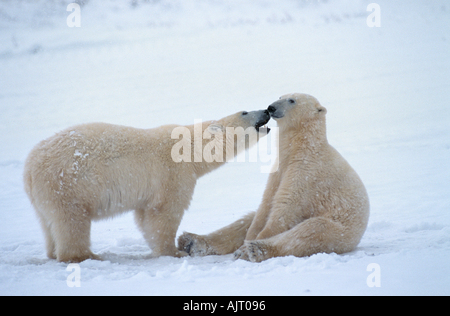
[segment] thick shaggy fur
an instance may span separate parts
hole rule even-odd
[[[179,251],[175,246],[175,236],[184,212],[189,206],[197,179],[203,175],[219,167],[226,162],[207,162],[203,159],[198,163],[194,158],[194,139],[188,139],[188,144],[192,145],[192,162],[173,161],[171,154],[172,148],[180,140],[171,138],[175,125],[168,125],[150,129],[140,129],[101,123],[95,123],[71,127],[39,143],[30,153],[25,165],[24,175],[25,189],[39,217],[45,236],[48,257],[67,262],[79,262],[89,258],[99,258],[90,251],[90,231],[91,221],[111,217],[129,210],[135,210],[136,222],[153,251],[154,256],[166,255],[178,257],[188,255],[183,251]],[[186,126],[202,147],[217,139],[210,136],[219,130],[225,132],[226,127],[257,127],[270,119],[267,111],[240,112],[216,121],[203,122],[196,125]],[[210,138],[203,139],[203,133],[208,130]],[[200,135],[196,134],[194,130],[201,130]],[[236,155],[239,148],[235,143]],[[226,142],[226,137],[221,139]]]
[[[369,216],[369,199],[364,186],[358,175],[347,162],[328,142],[326,137],[325,108],[312,96],[300,94],[282,96],[279,101],[273,103],[268,109],[272,116],[278,123],[280,136],[279,145],[279,170],[270,175],[261,204],[256,213],[250,213],[242,219],[206,236],[185,233],[179,237],[179,247],[192,255],[225,254],[236,252],[234,257],[258,262],[274,257],[293,255],[300,257],[322,252],[329,253],[343,253],[351,251],[356,247],[365,231]]]

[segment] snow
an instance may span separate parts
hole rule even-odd
[[[0,2],[0,262],[0,295],[390,295],[450,295],[450,289],[450,94],[450,6],[446,0],[422,1],[376,1],[380,6],[381,27],[367,27],[368,6],[372,1],[359,0],[301,1],[288,0],[270,1],[190,1],[172,0],[150,1],[90,1],[81,6],[81,27],[67,27],[68,1],[20,0]],[[285,257],[254,263],[233,259],[232,255],[184,258],[150,258],[151,252],[134,223],[132,213],[92,225],[92,250],[105,260],[99,261],[88,260],[80,264],[80,287],[69,287],[67,281],[73,271],[66,264],[47,259],[41,229],[23,189],[22,174],[26,156],[37,142],[71,125],[97,121],[146,128],[172,123],[192,125],[196,119],[216,119],[241,110],[258,110],[266,107],[280,96],[292,92],[304,92],[316,96],[328,110],[327,119],[329,141],[350,163],[363,179],[371,200],[371,214],[367,231],[356,250],[347,254],[319,254],[306,258]],[[259,172],[263,162],[233,162],[199,180],[190,208],[183,218],[178,234],[187,231],[204,234],[228,224],[258,207],[269,174]],[[379,265],[380,287],[369,287],[372,276],[371,263]]]

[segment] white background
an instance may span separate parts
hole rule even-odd
[[[419,295],[450,294],[450,21],[450,6],[446,0],[422,1],[377,1],[381,9],[381,28],[369,28],[366,22],[368,1],[235,0],[231,1],[106,1],[92,0],[81,6],[81,28],[69,28],[66,22],[68,1],[18,1],[0,1],[0,294],[33,295],[127,294],[150,295]],[[238,111],[263,109],[282,95],[293,92],[314,94],[327,109],[328,141],[346,158],[363,179],[370,197],[371,213],[368,228],[357,249],[345,255],[319,254],[306,258],[285,257],[254,263],[233,259],[231,255],[196,258],[149,258],[151,252],[134,223],[132,213],[92,224],[92,250],[103,257],[103,261],[86,261],[80,264],[81,288],[68,288],[66,265],[46,258],[42,233],[34,212],[23,190],[22,173],[26,156],[36,143],[62,129],[80,123],[100,121],[143,128],[155,127],[164,124],[193,124],[195,119],[216,119]],[[260,173],[261,163],[231,163],[199,180],[191,205],[184,217],[178,232],[209,233],[258,208],[268,175]],[[368,287],[366,281],[370,273],[366,269],[370,263],[380,264],[381,287]]]

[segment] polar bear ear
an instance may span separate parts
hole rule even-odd
[[[326,108],[322,106],[320,106],[317,108],[317,112],[319,113],[326,114],[327,112]]]
[[[223,131],[223,126],[217,123],[212,123],[214,124],[210,124],[207,128],[207,131],[211,133],[212,134],[222,133]]]

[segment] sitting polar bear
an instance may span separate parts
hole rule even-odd
[[[279,128],[279,169],[270,175],[261,204],[258,210],[233,223],[206,236],[185,233],[178,238],[179,249],[187,252],[191,255],[206,255],[235,253],[235,258],[258,262],[274,257],[293,255],[298,257],[309,256],[316,253],[343,253],[351,251],[357,246],[367,226],[369,215],[369,200],[365,187],[357,174],[347,162],[328,142],[326,136],[325,109],[314,97],[303,94],[284,95],[279,100],[268,107],[271,117],[277,121]]]
[[[109,218],[126,211],[135,210],[136,221],[152,251],[153,256],[165,255],[178,257],[188,255],[183,251],[178,251],[175,245],[175,236],[184,212],[189,206],[197,179],[224,164],[226,160],[221,158],[216,148],[231,149],[233,157],[257,141],[247,143],[245,137],[230,146],[229,141],[234,142],[234,134],[229,137],[228,130],[239,127],[253,131],[253,140],[259,138],[260,127],[271,119],[267,110],[248,112],[239,112],[217,121],[201,122],[183,128],[175,125],[168,125],[150,129],[140,129],[101,123],[87,124],[73,127],[60,132],[38,144],[31,152],[26,160],[24,174],[25,189],[36,211],[44,232],[48,257],[65,262],[79,262],[89,258],[98,259],[90,250],[90,229],[92,220]],[[190,138],[178,141],[180,133],[174,135],[175,129]],[[184,155],[174,157],[174,153],[179,154],[181,147]],[[202,157],[199,153],[207,152],[208,147],[210,154]],[[219,131],[228,136],[216,137]],[[216,146],[218,141],[227,146]],[[265,136],[267,132],[262,132],[260,136]],[[213,158],[211,147],[215,152]]]

